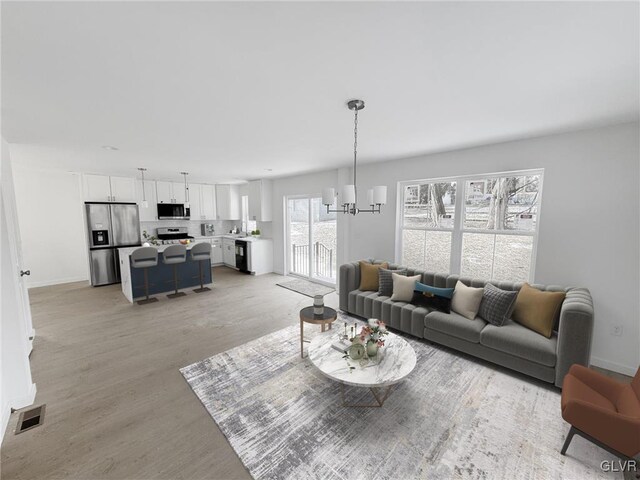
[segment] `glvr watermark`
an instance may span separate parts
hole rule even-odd
[[[640,471],[640,463],[636,460],[630,459],[632,460],[605,460],[600,463],[600,468],[605,472],[636,472]]]

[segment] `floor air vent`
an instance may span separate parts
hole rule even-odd
[[[16,429],[14,434],[19,434],[36,427],[42,425],[44,420],[45,408],[45,404],[39,406],[27,409],[20,412]]]

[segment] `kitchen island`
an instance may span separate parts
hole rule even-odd
[[[140,247],[119,248],[119,254],[122,288],[123,293],[129,302],[133,302],[145,296],[144,279],[143,269],[131,268],[130,256],[133,251]],[[149,295],[155,295],[174,291],[174,272],[173,265],[165,265],[162,261],[162,252],[171,245],[160,245],[154,246],[158,251],[158,265],[148,269],[149,285]],[[187,247],[187,257],[186,262],[178,265],[179,290],[187,293],[195,287],[200,286],[199,269],[199,262],[192,260],[189,251],[195,243],[190,243]],[[212,283],[211,260],[202,261],[203,282],[205,286]]]

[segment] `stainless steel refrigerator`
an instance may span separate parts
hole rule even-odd
[[[138,207],[135,203],[85,203],[91,276],[91,282],[92,286],[106,285],[120,282],[120,270],[118,248],[140,245],[140,227]]]

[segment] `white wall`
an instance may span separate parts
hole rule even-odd
[[[347,219],[349,231],[347,248],[339,243],[338,250],[346,248],[342,258],[353,260],[371,257],[386,259],[395,259],[397,181],[536,168],[545,168],[544,184],[535,278],[537,283],[586,286],[591,290],[595,305],[595,324],[592,360],[594,364],[632,375],[640,363],[640,310],[638,300],[640,289],[640,241],[639,174],[640,154],[639,123],[626,124],[542,137],[361,166],[358,170],[358,183],[362,188],[385,183],[388,187],[388,203],[382,215],[365,214]],[[316,193],[323,187],[335,184],[336,170],[300,177],[283,178],[274,181],[274,249],[282,251],[282,195],[286,193]],[[283,271],[283,258],[282,254],[274,256],[276,271]],[[611,329],[615,324],[623,327],[623,336],[611,336]]]
[[[33,403],[37,387],[32,382],[29,359],[30,343],[28,339],[29,321],[25,317],[29,313],[22,311],[20,303],[22,301],[17,269],[19,268],[15,250],[11,248],[10,235],[17,239],[20,235],[10,229],[15,228],[10,211],[15,203],[13,192],[8,146],[2,138],[1,176],[0,205],[0,352],[0,407],[1,411],[0,430],[0,439],[4,438],[4,433],[7,426],[12,408],[18,409]]]
[[[32,272],[26,285],[32,287],[83,280],[89,280],[88,260],[83,211],[83,201],[79,174],[55,170],[48,170],[24,166],[14,161],[14,178],[19,220],[22,237],[24,263]]]

